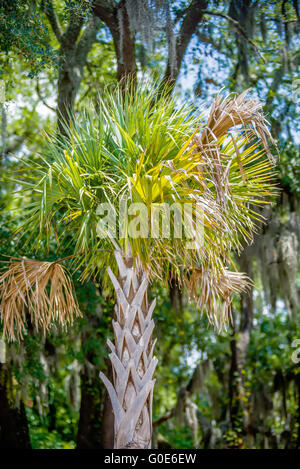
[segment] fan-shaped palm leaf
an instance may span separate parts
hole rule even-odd
[[[109,343],[114,373],[114,386],[102,375],[110,395],[115,414],[115,447],[148,447],[151,439],[151,427],[153,376],[156,361],[153,357],[152,331],[154,326],[152,316],[154,303],[149,307],[147,297],[147,288],[152,276],[167,280],[171,276],[179,277],[202,308],[207,307],[209,319],[221,326],[229,318],[232,295],[247,287],[247,280],[243,275],[230,270],[232,249],[240,249],[243,240],[250,242],[258,216],[253,209],[253,204],[262,204],[274,191],[271,180],[272,172],[272,157],[268,142],[270,136],[259,101],[249,98],[246,92],[237,97],[230,96],[222,100],[220,96],[215,100],[206,124],[195,108],[179,104],[169,93],[168,89],[158,91],[156,86],[143,83],[134,89],[115,88],[99,100],[97,111],[92,108],[67,123],[65,137],[49,135],[48,159],[42,158],[39,166],[32,164],[33,177],[23,182],[25,189],[30,192],[31,201],[26,212],[27,219],[21,230],[34,238],[50,236],[53,225],[59,235],[75,241],[75,253],[80,254],[79,266],[85,266],[83,277],[111,264],[109,275],[117,293],[116,318],[114,322],[115,344]],[[4,309],[5,330],[11,330],[11,315],[20,315],[20,325],[24,325],[24,312],[21,316],[16,309],[21,305],[38,306],[39,280],[33,275],[37,286],[28,303],[21,288],[12,285],[22,280],[20,268],[16,266],[7,277],[5,294],[13,291],[12,305]],[[177,209],[185,208],[184,232],[178,235],[179,224],[175,212],[169,216],[170,225],[168,235],[162,232],[162,226],[158,222],[155,236],[148,236],[152,211],[162,204],[169,209],[176,205]],[[122,222],[116,231],[111,232],[111,227],[97,231],[97,224],[100,218],[98,207],[105,202],[111,215]],[[134,203],[143,204],[146,215],[142,221],[142,236],[134,236],[130,228],[135,215],[130,211]],[[58,310],[55,306],[61,306],[66,316],[66,302],[46,298],[44,293],[41,298],[42,312],[49,302],[51,321]],[[43,313],[35,316],[45,322]],[[114,246],[114,253],[110,252],[112,242]]]

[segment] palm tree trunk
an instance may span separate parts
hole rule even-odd
[[[122,255],[120,251],[114,251],[119,271],[118,280],[109,267],[108,273],[116,291],[115,320],[113,320],[114,344],[108,339],[108,345],[111,351],[110,355],[113,371],[113,384],[100,372],[100,376],[108,390],[114,413],[114,448],[119,449],[123,448],[144,449],[150,448],[152,432],[152,403],[154,383],[153,376],[157,361],[153,354],[155,342],[151,340],[154,326],[152,315],[155,305],[155,300],[148,306],[147,292],[149,281],[145,272],[141,265],[134,266],[132,257]]]

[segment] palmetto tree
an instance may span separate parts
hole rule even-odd
[[[233,249],[241,249],[243,241],[250,242],[258,215],[252,206],[263,203],[273,190],[271,179],[272,168],[271,155],[267,141],[270,136],[261,109],[261,104],[244,93],[237,97],[216,98],[207,118],[193,107],[180,104],[168,91],[143,82],[133,92],[132,88],[115,88],[100,98],[96,109],[89,109],[70,121],[66,127],[66,137],[49,136],[48,154],[38,161],[31,160],[32,177],[24,180],[24,190],[31,194],[22,231],[36,239],[55,235],[73,241],[78,262],[77,267],[83,270],[83,277],[95,274],[105,266],[116,293],[115,315],[113,319],[114,343],[108,341],[113,372],[113,383],[101,374],[110,396],[114,413],[115,448],[149,448],[151,440],[152,400],[156,359],[153,355],[154,343],[152,336],[154,325],[152,317],[156,300],[149,305],[147,295],[150,282],[156,278],[166,281],[175,276],[212,321],[220,327],[229,319],[232,294],[247,288],[247,278],[235,270],[231,255]],[[2,276],[2,315],[5,333],[12,338],[22,335],[26,312],[31,314],[33,322],[46,328],[55,320],[68,321],[78,310],[65,270],[59,262],[53,263],[13,259],[8,270]],[[171,210],[168,215],[169,228],[163,233],[163,220],[152,215],[162,208]],[[110,213],[108,223],[103,223],[103,203]],[[178,217],[183,212],[184,216],[183,230]],[[113,225],[114,220],[119,222],[116,230]]]

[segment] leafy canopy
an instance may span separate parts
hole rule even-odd
[[[244,275],[226,270],[231,262],[230,252],[235,248],[240,249],[242,240],[250,241],[258,216],[252,204],[261,204],[272,192],[270,152],[267,140],[270,136],[261,109],[261,104],[244,93],[237,97],[217,98],[205,123],[204,115],[192,106],[181,104],[170,93],[168,87],[159,90],[156,84],[143,81],[136,86],[114,87],[99,98],[96,107],[91,106],[65,124],[66,136],[48,134],[48,154],[40,156],[40,163],[31,160],[32,175],[23,182],[24,191],[29,191],[31,199],[26,211],[26,221],[21,230],[36,239],[55,234],[59,240],[75,240],[75,253],[78,257],[77,267],[84,267],[83,276],[94,273],[110,264],[114,264],[111,237],[100,238],[97,233],[98,205],[107,202],[111,212],[119,216],[120,198],[127,201],[125,224],[115,235],[114,240],[126,255],[131,252],[135,261],[141,262],[150,275],[166,279],[174,275],[184,282],[201,306],[208,304],[210,318],[222,323],[229,314],[232,293],[247,287]],[[193,249],[188,244],[188,233],[176,238],[176,215],[170,212],[171,233],[169,237],[132,237],[129,226],[137,213],[130,213],[131,203],[143,203],[150,214],[151,204],[192,204],[194,213],[189,212],[185,221],[194,236]],[[264,150],[258,147],[263,142]],[[223,299],[223,308],[218,304]]]

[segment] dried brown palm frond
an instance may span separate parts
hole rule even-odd
[[[73,321],[74,317],[81,314],[77,302],[76,298],[73,294],[73,287],[72,282],[66,270],[58,261],[54,262],[45,262],[36,260],[26,259],[12,258],[8,268],[0,278],[1,316],[3,323],[3,334],[12,340],[18,340],[22,338],[26,323],[27,318],[29,317],[33,326],[37,329],[41,328],[43,331],[47,331],[52,323],[57,322],[60,326],[65,326]]]
[[[209,322],[217,326],[219,330],[222,330],[225,324],[231,320],[231,313],[232,295],[241,293],[243,291],[247,291],[251,284],[251,281],[244,273],[236,272],[225,269],[220,273],[209,271],[211,270],[195,267],[185,276],[184,281],[185,286],[190,296],[196,303],[202,311],[205,309]]]
[[[243,125],[243,131],[253,136],[257,136],[262,143],[270,161],[274,163],[274,158],[271,152],[268,140],[276,147],[276,144],[267,126],[268,123],[262,111],[263,104],[260,100],[248,97],[249,90],[247,90],[236,97],[228,96],[223,99],[219,94],[216,98],[211,109],[209,117],[200,139],[202,145],[209,148],[212,142],[217,140],[227,134],[232,127]]]
[[[206,176],[206,179],[212,182],[215,188],[217,202],[224,205],[228,199],[232,200],[231,193],[231,186],[229,178],[229,172],[232,161],[227,154],[222,153],[222,143],[228,142],[228,136],[231,140],[231,144],[235,152],[238,166],[244,184],[247,185],[247,179],[243,163],[245,156],[242,149],[250,146],[254,149],[261,142],[265,150],[269,160],[271,169],[274,158],[270,148],[269,141],[277,149],[276,143],[272,137],[268,128],[268,123],[262,111],[262,103],[257,99],[248,97],[249,89],[238,96],[229,95],[223,99],[218,95],[211,108],[207,122],[200,135],[194,135],[192,140],[193,150],[200,160],[197,169]]]

